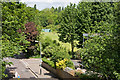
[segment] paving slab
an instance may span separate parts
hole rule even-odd
[[[25,66],[20,60],[20,59],[9,58],[9,62],[12,62],[15,67],[16,67],[16,71],[20,77],[21,78],[35,78],[35,77]]]
[[[41,66],[42,74],[40,74],[40,68],[39,63],[40,65],[40,59],[20,59],[10,58],[6,58],[5,61],[12,62],[15,67],[16,67],[16,71],[20,77],[20,78],[27,79],[35,79],[38,78],[36,79],[40,80],[38,79],[43,80],[43,79],[50,80],[48,79],[52,80],[50,79],[55,80],[59,80],[55,75],[51,73],[47,70],[42,67]],[[37,78],[36,76],[37,74]]]
[[[27,63],[32,70],[38,75],[38,78],[56,78],[56,76],[51,73],[47,70],[42,67],[39,66],[40,63],[40,59],[25,59],[22,61],[26,62],[27,62]],[[40,68],[42,72],[40,75]]]

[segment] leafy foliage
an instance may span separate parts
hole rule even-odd
[[[61,23],[61,27],[59,29],[58,33],[60,33],[59,38],[59,40],[66,43],[67,42],[71,43],[72,53],[74,50],[74,42],[77,38],[77,34],[76,33],[77,28],[78,24],[77,26],[76,13],[76,7],[75,9],[76,5],[74,4],[75,5],[71,4],[69,5],[71,6],[67,6],[62,14]]]
[[[65,58],[69,58],[70,57],[66,49],[62,48],[63,47],[58,46],[55,44],[51,45],[50,45],[45,48],[44,51],[46,57],[52,57],[53,61],[55,57],[56,61],[57,59],[61,59],[60,60]]]
[[[97,80],[102,80],[102,78],[97,76],[97,75],[94,74],[89,72],[89,73],[82,74],[78,72],[76,72],[75,76],[78,77],[80,78],[78,79],[87,80],[94,80],[92,79]]]
[[[82,48],[78,48],[80,49],[76,51],[75,54],[75,58],[80,60],[82,58],[82,54],[84,54],[84,49]]]
[[[47,58],[42,58],[43,62],[47,63],[48,65],[54,68],[55,66],[54,67],[54,62],[46,59]]]
[[[52,41],[49,37],[47,37],[41,41],[42,43],[42,48],[43,50],[48,46],[54,43]]]
[[[115,4],[117,3],[91,3],[93,4],[91,10],[92,12],[90,13],[96,13],[96,11],[101,11],[99,14],[94,14],[91,20],[93,20],[92,24],[95,26],[90,28],[92,28],[92,35],[90,35],[90,39],[87,41],[85,43],[84,51],[82,55],[83,62],[87,69],[98,73],[102,73],[102,76],[107,79],[117,79],[115,73],[118,74],[120,73],[120,68],[117,66],[120,66],[119,61],[120,54],[119,56],[120,48],[119,43],[120,41],[119,36],[113,35],[116,33],[117,29],[116,27],[119,27],[116,25],[115,16],[116,8]],[[105,5],[110,7],[109,8],[109,9],[104,7]],[[97,31],[97,35],[95,37],[94,33],[96,33]],[[102,15],[106,13],[108,15]],[[103,13],[101,10],[101,9],[103,9]],[[92,36],[94,37],[91,37]]]
[[[20,11],[21,7],[23,10],[25,6],[27,6],[21,3],[19,4],[13,2],[9,3],[10,2],[3,3],[5,2],[2,3],[3,7],[2,12],[4,15],[2,17],[2,21],[3,19],[2,23],[3,27],[2,30],[3,28],[2,35],[3,33],[2,38],[2,43],[3,41],[2,50],[2,57],[13,56],[15,54],[19,54],[19,50],[20,51],[24,50],[27,46],[28,45],[22,46],[18,43],[24,42],[22,43],[27,44],[25,43],[29,44],[28,43],[25,39],[25,36],[21,35],[24,33],[19,34],[17,33],[17,29],[19,29],[22,25],[23,24],[25,23],[26,19],[27,18],[23,15],[25,14],[21,9]]]
[[[21,29],[17,30],[19,33],[24,32],[27,37],[26,36],[27,39],[25,40],[29,41],[34,42],[35,39],[38,33],[38,32],[34,23],[32,22],[27,22],[29,23],[25,24],[25,30],[22,31]]]
[[[22,51],[25,50],[26,52],[26,49],[29,45],[30,44],[26,39],[26,34],[25,36],[23,32],[21,32],[21,34],[20,35],[17,31],[20,27],[22,31],[23,29],[24,30],[25,29],[24,25],[28,20],[28,22],[31,21],[35,20],[35,18],[32,18],[35,16],[32,16],[38,13],[35,13],[35,12],[39,12],[37,10],[35,11],[34,9],[26,7],[26,5],[22,3],[10,2],[2,2],[2,14],[5,14],[3,15],[2,16],[2,58],[5,57],[13,57],[15,53],[16,54],[19,54],[21,50]],[[5,68],[5,66],[7,63],[2,62],[3,66],[2,64],[3,72],[4,72]],[[4,77],[4,73],[1,73],[3,74],[3,78]],[[22,45],[20,44],[24,44],[24,46]],[[29,10],[32,9],[32,11]],[[33,13],[34,11],[34,13],[33,15]]]
[[[26,49],[28,49],[28,51],[27,54],[28,52],[27,56],[28,54],[31,55],[33,54],[33,50],[35,49],[35,41],[37,37],[38,33],[37,29],[35,25],[35,23],[31,22],[27,22],[29,23],[25,24],[25,29],[22,31],[21,29],[17,30],[19,33],[24,32],[23,36],[24,35],[26,35],[26,40],[30,42],[30,46]],[[21,45],[25,45],[23,44],[21,43]]]
[[[49,25],[54,25],[53,28],[55,26],[58,16],[58,14],[54,12],[54,9],[53,8],[49,9],[47,8],[45,9],[41,11],[40,10],[39,19],[41,24],[40,25],[44,27],[48,26]]]
[[[85,43],[86,51],[84,52],[82,59],[85,61],[83,61],[86,67],[93,71],[100,73],[104,74],[102,75],[109,78],[115,78],[114,74],[114,70],[115,71],[119,72],[120,68],[118,67],[119,65],[119,48],[120,46],[118,46],[119,42],[119,40],[114,39],[114,36],[102,36],[101,38],[97,36]]]
[[[56,62],[56,67],[60,69],[66,69],[64,68],[68,67],[74,68],[72,61],[69,60],[65,58],[62,60],[58,60],[58,62]]]
[[[54,40],[53,42],[50,38],[46,37],[46,39],[42,42],[43,44],[42,43],[43,47],[43,51],[45,54],[44,58],[45,57],[50,58],[50,60],[54,62],[55,67],[53,68],[56,68],[56,63],[58,60],[62,60],[66,58],[66,59],[70,59],[70,55],[69,55],[67,50],[66,49],[61,47],[59,43],[58,43]],[[72,64],[70,62],[70,61],[66,64]],[[68,65],[70,66],[72,65]],[[49,63],[48,62],[48,64],[49,64]]]

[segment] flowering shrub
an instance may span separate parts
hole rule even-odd
[[[73,69],[73,63],[69,60],[65,58],[66,59],[60,60],[59,59],[57,63],[56,61],[56,67],[60,69],[65,69],[67,67],[72,67]]]
[[[56,67],[60,69],[65,69],[66,65],[65,62],[66,64],[67,59],[65,59],[63,60],[60,61],[59,59],[57,63],[56,61]]]

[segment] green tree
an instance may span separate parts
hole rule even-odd
[[[91,3],[85,2],[81,2],[77,5],[76,10],[77,8],[76,15],[77,24],[78,26],[77,27],[76,34],[78,34],[78,39],[77,39],[79,42],[80,43],[76,45],[79,47],[82,47],[83,39],[83,33],[90,33],[90,28],[92,23],[91,18],[91,14],[92,16],[91,11]]]
[[[61,12],[61,6],[58,7],[58,12]]]
[[[87,41],[85,42],[84,51],[82,55],[82,59],[84,64],[87,69],[98,73],[104,78],[109,79],[117,79],[119,80],[120,72],[120,68],[117,66],[120,66],[120,62],[119,64],[120,58],[119,59],[120,55],[119,56],[120,49],[120,45],[117,44],[120,44],[120,40],[118,35],[115,35],[115,33],[118,33],[118,26],[116,22],[117,22],[115,17],[116,9],[116,4],[118,3],[89,3],[93,5],[90,6],[90,12],[92,15],[90,17],[92,24],[89,25],[91,33],[93,37]],[[94,34],[97,33],[97,35]]]
[[[24,9],[26,6],[25,4],[12,2],[8,3],[10,2],[2,2],[2,14],[5,14],[3,15],[2,16],[2,60],[5,57],[13,57],[15,53],[16,54],[19,54],[19,51],[25,50],[27,46],[28,45],[22,46],[20,44],[21,42],[25,44],[29,44],[30,43],[25,40],[26,37],[21,34],[23,33],[19,34],[17,33],[17,29],[21,27],[25,22],[27,19],[26,15],[25,17],[25,12],[22,10],[20,9]],[[2,78],[6,77],[5,73],[4,75],[5,66],[7,63],[3,61],[2,62],[2,76],[3,74]]]
[[[2,17],[2,35],[3,33],[2,38],[3,43],[2,48],[2,53],[3,57],[9,56],[13,56],[13,54],[15,54],[20,53],[18,52],[26,48],[25,46],[21,46],[19,43],[23,42],[24,44],[29,43],[25,40],[25,36],[22,36],[22,33],[20,34],[17,33],[17,31],[22,25],[23,27],[23,24],[27,21],[27,17],[25,16],[25,12],[24,12],[20,9],[25,9],[23,8],[27,5],[21,4],[23,3],[18,4],[14,2],[8,3],[7,1],[6,3],[2,3],[2,12],[4,15]],[[24,29],[24,28],[25,27],[21,28]]]
[[[34,8],[36,11],[36,5],[35,3]]]
[[[3,15],[2,16],[2,58],[7,57],[13,57],[15,53],[16,54],[19,54],[21,50],[22,51],[24,51],[25,50],[26,52],[26,49],[29,45],[31,43],[26,40],[26,35],[22,35],[24,34],[23,31],[20,35],[17,31],[20,27],[22,31],[23,29],[24,31],[25,27],[24,24],[29,21],[34,21],[35,19],[33,15],[37,14],[35,13],[39,11],[36,10],[35,12],[34,8],[30,8],[25,6],[27,5],[22,3],[16,2],[18,3],[14,2],[2,2],[2,14],[5,14]],[[6,62],[2,62],[2,69],[4,73],[5,68]],[[5,76],[3,72],[3,77],[5,77]],[[21,43],[23,44],[25,45],[21,45]],[[32,11],[29,10],[31,9]]]
[[[77,36],[76,31],[78,26],[76,18],[76,7],[75,9],[76,5],[74,4],[70,4],[70,6],[67,6],[61,16],[62,17],[61,20],[61,25],[60,23],[61,27],[60,27],[58,32],[60,35],[59,36],[59,40],[66,43],[67,42],[69,42],[71,45],[72,53],[74,50],[74,42],[77,38]]]
[[[83,36],[81,35],[84,33],[89,33],[87,34],[92,33],[99,33],[104,31],[106,29],[102,27],[102,25],[105,21],[105,24],[113,25],[113,21],[114,15],[112,14],[116,11],[113,11],[113,7],[116,5],[111,3],[106,3],[100,2],[102,3],[96,2],[91,2],[93,3],[87,2],[80,2],[77,6],[77,12],[76,16],[77,14],[78,26],[79,24],[78,29],[76,32],[79,36],[78,35],[80,43],[80,45],[83,41],[82,40]],[[110,26],[107,27],[109,28],[105,28],[109,31],[110,30]]]
[[[47,8],[41,11],[40,12],[38,16],[40,21],[40,25],[44,27],[48,27],[52,29],[53,27],[54,29],[56,24],[57,25],[59,23],[57,19],[58,19],[58,14],[59,16],[58,12],[55,12],[53,8],[49,9]]]
[[[118,35],[120,34],[120,1],[117,6],[116,17],[116,19],[115,19],[117,23],[116,31],[117,30],[115,33]]]

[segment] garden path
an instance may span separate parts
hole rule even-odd
[[[51,73],[47,70],[42,67],[41,68],[42,73],[40,75],[40,68],[39,63],[40,65],[40,59],[31,59],[33,58],[29,59],[20,59],[10,58],[5,59],[8,60],[8,61],[14,63],[12,64],[16,67],[16,71],[20,77],[21,78],[34,78],[47,79],[47,78],[51,80],[59,80],[55,75]],[[17,79],[17,76],[16,77]]]

